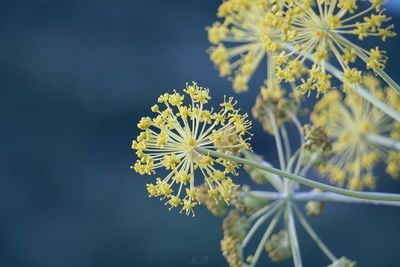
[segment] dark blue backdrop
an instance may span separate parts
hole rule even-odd
[[[219,251],[219,242],[222,236],[221,219],[213,217],[203,209],[198,209],[196,219],[170,212],[157,200],[148,198],[145,185],[151,178],[137,176],[128,168],[134,160],[134,153],[130,150],[131,141],[137,133],[136,124],[141,115],[146,115],[158,95],[173,88],[182,88],[186,81],[194,80],[211,88],[212,95],[220,100],[224,94],[232,94],[228,81],[219,78],[205,51],[208,46],[205,27],[213,22],[220,1],[190,0],[116,1],[94,0],[22,0],[4,1],[0,2],[0,108],[1,128],[0,166],[0,267],[74,266],[189,266],[193,256],[208,256],[208,266],[227,266]],[[312,219],[313,225],[338,256],[345,255],[358,261],[360,266],[399,266],[398,254],[400,213],[398,209],[385,207],[331,205],[326,208],[323,218]],[[319,266],[328,262],[304,233],[300,231],[302,250],[305,266]],[[269,160],[276,159],[271,138],[263,134],[259,126],[255,123],[253,146]],[[388,41],[387,48],[391,59],[387,71],[399,82],[400,40]],[[251,92],[237,97],[244,110],[250,111],[265,70],[260,70],[253,79]],[[378,189],[382,191],[400,192],[400,183],[384,179]],[[389,11],[399,25],[399,11],[394,4]]]

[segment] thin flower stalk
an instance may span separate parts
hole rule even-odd
[[[201,148],[198,148],[199,152],[208,153],[213,156],[217,157],[221,157],[230,160],[262,170],[281,176],[288,179],[305,185],[314,188],[322,189],[321,190],[338,194],[354,198],[369,200],[387,201],[391,201],[400,202],[400,194],[385,193],[371,192],[362,192],[350,190],[345,189],[317,182],[310,179],[289,173],[285,171],[280,170],[273,167],[266,166],[257,162],[226,154]]]

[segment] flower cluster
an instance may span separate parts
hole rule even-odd
[[[400,179],[400,87],[384,71],[387,55],[379,46],[364,48],[355,43],[369,37],[384,41],[395,35],[389,17],[383,13],[382,0],[223,0],[216,15],[221,19],[207,28],[210,47],[208,52],[221,77],[228,77],[236,93],[248,91],[250,79],[262,61],[266,58],[267,76],[252,110],[253,117],[260,122],[265,132],[274,136],[279,164],[279,169],[251,151],[248,114],[241,114],[233,98],[225,98],[218,110],[205,108],[211,98],[208,89],[188,83],[182,93],[175,91],[163,94],[152,108],[153,117],[142,117],[137,125],[141,132],[132,144],[138,158],[132,167],[139,174],[155,175],[161,169],[166,169],[166,175],[158,174],[154,182],[146,185],[150,197],[158,197],[172,208],[179,208],[181,213],[194,216],[194,207],[202,203],[216,216],[226,216],[223,223],[224,236],[221,242],[222,253],[231,267],[255,266],[264,250],[272,262],[279,263],[292,258],[295,267],[303,266],[297,232],[297,221],[330,261],[329,267],[354,267],[356,263],[344,257],[338,258],[332,253],[308,222],[307,216],[319,216],[328,202],[349,202],[399,206],[400,195],[354,191],[375,188],[377,179],[374,174],[375,167],[381,163],[385,164],[387,174]],[[250,178],[259,187],[272,187],[274,191],[250,190],[250,186],[235,184],[231,177],[238,175],[239,163],[243,163]],[[322,177],[326,177],[339,186],[347,186],[348,190],[304,178],[314,166]],[[311,113],[302,106],[304,95],[323,95],[312,107]],[[268,224],[255,250],[251,253],[256,232]],[[299,115],[310,114],[310,119],[305,125]],[[341,82],[340,90],[331,90],[334,81]],[[305,213],[299,209],[297,202],[306,202]],[[299,183],[315,188],[304,192]],[[291,141],[294,134],[298,134],[298,140]],[[388,87],[382,85],[381,80],[385,81]],[[292,145],[298,143],[294,151]]]
[[[399,175],[399,150],[394,147],[392,138],[396,137],[398,128],[400,123],[395,121],[370,103],[354,93],[350,93],[345,96],[344,101],[339,91],[331,91],[315,105],[311,118],[315,125],[323,127],[333,144],[332,149],[332,155],[327,162],[319,167],[321,173],[328,175],[333,182],[339,185],[343,185],[347,182],[347,187],[354,190],[360,190],[366,187],[372,189],[375,187],[376,180],[373,174],[373,169],[382,159],[387,165],[387,172],[395,178]],[[377,97],[388,103],[398,110],[400,107],[400,96],[389,90],[384,90],[377,79],[372,76],[365,76],[363,80],[364,85]]]
[[[352,42],[350,38],[354,36],[361,40],[367,37],[379,37],[384,41],[389,37],[395,36],[392,25],[387,25],[391,18],[384,14],[381,8],[382,1],[371,0],[368,8],[357,0],[314,0],[302,1],[285,0],[276,2],[274,15],[275,19],[280,20],[282,45],[286,50],[281,51],[277,58],[277,76],[283,81],[294,82],[301,66],[305,65],[308,60],[312,62],[306,80],[302,79],[302,84],[298,87],[305,92],[316,91],[320,93],[326,93],[331,87],[331,75],[326,71],[326,62],[335,62],[341,67],[343,81],[346,86],[361,82],[362,76],[362,71],[356,68],[354,63],[359,60],[365,63],[367,68],[374,70],[383,69],[387,58],[384,51],[377,47],[367,50]]]
[[[188,215],[193,212],[193,207],[198,204],[196,200],[195,177],[199,174],[203,176],[208,188],[208,194],[214,198],[222,198],[228,205],[230,201],[230,195],[236,186],[229,175],[237,175],[236,169],[239,165],[223,158],[215,158],[204,152],[208,150],[227,152],[231,150],[249,149],[247,133],[251,123],[247,120],[247,114],[241,115],[235,107],[236,103],[232,98],[226,99],[221,105],[221,110],[217,112],[212,109],[208,110],[204,107],[210,99],[208,90],[193,83],[184,89],[185,95],[176,92],[163,94],[158,99],[158,103],[150,109],[156,114],[153,118],[143,117],[138,124],[138,128],[142,131],[132,145],[136,152],[138,159],[133,167],[135,171],[141,174],[154,175],[157,168],[164,168],[170,173],[164,178],[157,178],[155,184],[146,184],[150,196],[159,197],[166,199],[171,208],[182,205],[181,213],[183,211]],[[189,97],[190,105],[184,105],[185,97]]]
[[[317,91],[318,94],[327,92],[331,87],[332,75],[326,69],[326,62],[334,62],[341,66],[341,77],[347,89],[352,84],[361,82],[363,72],[354,66],[358,61],[364,62],[368,69],[376,70],[383,69],[387,60],[386,53],[377,46],[369,49],[363,48],[351,41],[353,36],[361,40],[368,37],[379,37],[383,41],[396,35],[393,31],[394,26],[389,24],[390,18],[381,10],[382,1],[371,0],[367,8],[358,0],[255,0],[226,0],[220,6],[217,14],[223,21],[214,23],[208,30],[208,39],[212,45],[209,50],[211,60],[217,66],[222,77],[229,76],[233,84],[233,89],[237,92],[248,91],[248,82],[261,61],[266,55],[274,60],[268,63],[268,72],[275,68],[275,75],[279,80],[292,83],[298,81],[302,81],[298,87],[303,92]]]
[[[277,51],[278,47],[274,40],[279,40],[279,32],[275,27],[280,21],[270,21],[272,15],[271,10],[274,0],[227,0],[222,3],[218,10],[218,17],[222,18],[223,22],[215,22],[212,26],[208,28],[208,38],[212,45],[209,50],[211,60],[218,68],[221,77],[229,76],[232,81],[233,91],[240,92],[248,91],[248,82],[260,63],[267,53]]]
[[[260,93],[257,97],[255,105],[252,110],[253,117],[259,121],[263,127],[266,132],[273,135],[274,133],[272,124],[275,123],[277,127],[279,127],[290,118],[290,115],[296,114],[299,110],[301,95],[299,91],[295,91],[287,95],[286,90],[280,87],[279,82],[273,78],[266,81],[265,85],[260,88]]]

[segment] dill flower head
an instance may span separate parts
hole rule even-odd
[[[343,100],[339,91],[331,91],[315,105],[311,118],[315,125],[322,127],[332,141],[332,156],[318,169],[324,174],[328,175],[333,182],[339,185],[343,185],[347,182],[347,187],[354,190],[360,190],[366,187],[372,189],[375,187],[376,180],[373,174],[373,169],[381,160],[387,164],[387,171],[394,179],[398,174],[399,166],[398,162],[399,149],[393,145],[394,140],[390,138],[394,136],[399,123],[359,96],[355,93],[348,93]],[[371,76],[366,76],[363,80],[365,86],[377,97],[390,104],[395,108],[399,109],[400,97],[395,93],[391,93],[391,91],[382,89],[378,80]]]
[[[221,158],[214,158],[207,154],[199,152],[197,148],[212,150],[228,153],[226,149],[249,149],[247,134],[251,124],[247,119],[247,114],[241,115],[235,107],[236,103],[231,97],[220,104],[221,108],[218,112],[213,109],[206,109],[205,106],[210,99],[208,90],[194,83],[191,85],[187,85],[184,94],[176,93],[165,93],[158,98],[158,103],[150,109],[155,114],[153,118],[143,117],[137,126],[142,131],[132,145],[136,152],[138,159],[133,167],[137,173],[152,175],[156,173],[155,169],[164,168],[170,173],[164,178],[157,178],[155,183],[146,184],[149,195],[153,197],[161,197],[162,200],[166,199],[171,208],[181,206],[181,211],[194,216],[193,207],[197,205],[195,187],[195,177],[202,175],[208,187],[208,194],[214,198],[222,198],[228,205],[230,201],[230,195],[236,186],[229,175],[237,175],[236,169],[240,166],[232,161]],[[234,144],[226,142],[226,136],[235,136]],[[185,98],[189,98],[189,105],[184,104]]]
[[[212,46],[208,49],[211,60],[217,67],[221,77],[228,76],[232,81],[233,88],[235,92],[244,92],[248,90],[248,82],[264,57],[268,53],[278,51],[279,31],[275,28],[279,21],[274,18],[271,9],[275,0],[225,0],[219,7],[217,16],[224,20],[221,22],[215,22],[211,27],[207,28],[208,32],[208,38]]]
[[[298,87],[305,92],[315,90],[319,93],[325,93],[331,86],[331,75],[325,71],[325,62],[331,62],[340,66],[343,72],[342,76],[345,86],[361,82],[362,72],[353,65],[358,61],[365,63],[367,68],[372,70],[383,69],[387,58],[384,51],[377,47],[368,50],[356,44],[350,40],[357,38],[361,40],[368,37],[379,37],[384,41],[389,37],[395,36],[392,25],[387,25],[391,18],[386,16],[381,8],[382,0],[374,0],[364,1],[358,0],[282,0],[280,4],[276,4],[275,19],[281,20],[280,26],[282,32],[281,39],[285,46],[286,51],[281,52],[277,57],[277,77],[288,82],[294,82],[299,66],[303,65],[308,58],[312,63],[306,79],[302,79],[302,84]]]
[[[299,112],[300,106],[301,93],[299,91],[295,91],[288,94],[285,89],[281,88],[278,81],[272,78],[267,80],[262,88],[261,86],[260,94],[257,96],[255,105],[252,110],[252,113],[255,119],[257,119],[261,124],[266,132],[272,135],[274,134],[273,125],[272,119],[278,128],[285,123],[290,117],[290,113],[294,115]]]

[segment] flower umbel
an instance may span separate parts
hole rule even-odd
[[[369,0],[370,4],[364,4],[357,0],[313,0],[303,1],[283,0],[281,4],[276,5],[275,19],[282,20],[282,41],[286,44],[285,49],[292,49],[288,53],[284,50],[279,56],[281,60],[277,65],[279,77],[283,80],[293,82],[295,77],[292,66],[302,66],[307,60],[311,60],[312,64],[306,80],[302,80],[301,89],[309,92],[314,89],[319,93],[324,93],[330,88],[331,80],[331,75],[326,72],[325,63],[333,61],[340,65],[343,73],[343,81],[345,85],[349,85],[361,82],[362,72],[352,65],[358,60],[362,60],[368,69],[376,70],[384,68],[387,58],[384,51],[377,47],[368,50],[352,42],[350,38],[356,36],[360,41],[367,37],[379,37],[384,41],[389,37],[395,36],[392,25],[387,25],[391,18],[386,16],[381,8],[382,1]]]
[[[273,135],[274,133],[272,123],[272,117],[273,115],[275,122],[279,128],[282,124],[289,120],[290,117],[289,114],[297,114],[300,110],[300,103],[302,95],[298,90],[288,93],[287,94],[285,88],[281,88],[279,83],[276,79],[272,77],[271,79],[267,80],[260,90],[260,94],[256,97],[256,102],[252,110],[253,117],[259,121],[263,127],[266,132]]]
[[[248,90],[248,82],[260,63],[267,53],[271,53],[278,50],[278,45],[275,41],[279,41],[279,31],[276,30],[276,25],[280,22],[272,17],[271,9],[273,5],[274,0],[227,0],[222,3],[218,10],[218,17],[223,18],[223,22],[217,22],[208,28],[208,38],[212,45],[209,50],[211,61],[218,67],[221,77],[229,76],[232,81],[233,88],[235,92],[244,92]]]
[[[376,180],[373,174],[373,169],[381,160],[387,163],[387,172],[395,178],[398,173],[398,168],[394,168],[399,165],[395,160],[395,155],[399,155],[399,149],[393,144],[396,142],[389,138],[395,136],[398,123],[370,103],[354,93],[347,94],[343,101],[339,91],[332,91],[317,103],[311,116],[312,121],[318,126],[322,127],[333,142],[332,149],[332,156],[326,163],[318,168],[323,174],[327,174],[333,182],[339,185],[343,185],[347,181],[347,187],[354,190],[360,190],[366,187],[372,189],[375,187]],[[378,80],[372,76],[365,76],[363,80],[364,85],[378,98],[383,100],[390,104],[395,108],[400,108],[400,96],[391,90],[383,90]]]
[[[227,154],[230,149],[238,150],[249,149],[247,134],[251,124],[247,119],[247,114],[241,115],[235,107],[236,103],[232,97],[224,100],[219,111],[209,110],[204,107],[210,99],[208,90],[193,83],[184,89],[185,95],[176,92],[163,94],[158,99],[158,103],[164,107],[163,109],[157,104],[152,107],[152,111],[156,114],[153,118],[143,117],[138,124],[138,128],[142,131],[132,145],[136,152],[138,159],[133,167],[135,171],[141,174],[154,175],[157,168],[164,168],[170,172],[165,178],[157,178],[155,184],[146,184],[150,196],[166,199],[171,208],[181,206],[181,211],[194,216],[193,207],[198,204],[196,199],[195,176],[202,175],[208,187],[208,194],[214,198],[222,199],[229,205],[231,192],[236,187],[229,175],[237,175],[236,169],[240,166],[232,161],[220,158],[214,158],[195,149],[202,148],[210,150],[222,151]],[[190,105],[184,105],[185,97],[189,98]],[[234,136],[235,140],[227,138]],[[226,141],[231,140],[232,144]]]

